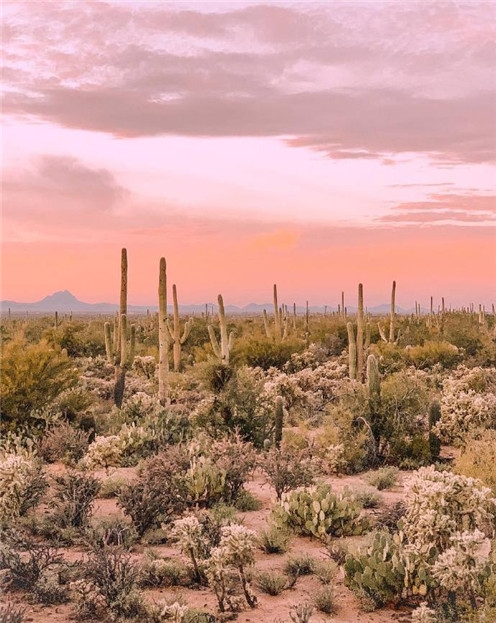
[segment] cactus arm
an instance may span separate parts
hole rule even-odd
[[[129,357],[128,361],[129,367],[133,364],[135,356],[136,342],[136,326],[137,325],[133,324],[130,327],[130,342]]]
[[[194,322],[194,318],[189,318],[189,319],[185,324],[183,332],[183,334],[180,339],[180,345],[184,344],[187,339],[189,335]]]
[[[270,330],[267,312],[264,308],[263,313],[263,318],[265,331],[267,338],[271,339],[271,332]]]
[[[219,358],[220,359],[222,359],[222,355],[218,340],[217,339],[214,329],[212,325],[208,325],[208,331],[211,343],[215,356]]]
[[[388,342],[384,329],[380,323],[378,321],[378,328],[380,336],[383,341],[387,343]]]
[[[120,362],[122,366],[125,366],[127,362],[127,357],[128,353],[127,348],[127,315],[121,315],[121,340],[120,338],[121,347]]]
[[[174,329],[171,327],[170,322],[168,317],[166,317],[166,325],[169,336],[173,344],[175,341]]]
[[[281,331],[281,320],[280,311],[278,305],[277,286],[275,283],[273,286],[273,294],[274,310],[275,332],[275,336],[276,340],[280,340],[282,334]]]

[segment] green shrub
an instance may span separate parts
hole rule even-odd
[[[385,467],[369,473],[366,477],[368,484],[375,487],[380,491],[394,487],[396,485],[399,473],[398,469],[394,467]]]
[[[281,554],[287,552],[290,537],[287,531],[272,525],[266,530],[261,531],[258,538],[259,548],[267,554]]]
[[[335,592],[332,586],[327,585],[319,590],[316,594],[314,599],[314,603],[317,610],[324,613],[329,615],[334,613],[336,608],[335,599]]]
[[[54,512],[52,516],[56,524],[62,528],[71,527],[79,528],[87,524],[92,508],[95,499],[100,487],[100,481],[92,476],[87,474],[82,474],[75,472],[68,472],[67,474],[54,477],[55,489],[53,499]]]
[[[455,460],[454,471],[462,475],[478,479],[483,482],[486,486],[491,488],[496,496],[496,431],[492,430],[483,430],[475,436],[468,438],[460,453]]]
[[[292,556],[287,559],[284,565],[284,571],[287,575],[291,576],[312,575],[314,572],[315,564],[315,560],[308,555],[304,554],[297,556]]]
[[[276,596],[283,592],[287,588],[288,578],[284,575],[275,571],[264,571],[258,573],[256,576],[256,585],[262,592],[272,596]]]
[[[2,397],[0,410],[2,431],[18,428],[24,425],[30,427],[37,425],[38,421],[32,417],[32,413],[45,407],[65,390],[77,384],[77,372],[67,355],[59,350],[50,347],[45,340],[37,344],[28,344],[24,338],[16,338],[4,345],[1,355],[1,362],[2,374],[0,378],[0,389]]]
[[[48,485],[47,481],[39,463],[33,456],[27,453],[21,454],[7,453],[0,456],[0,523],[8,523],[26,514],[29,509],[35,507],[39,502]]]
[[[90,433],[75,428],[66,422],[62,422],[44,433],[39,445],[39,454],[46,462],[51,463],[59,461],[68,464],[75,464],[82,458],[88,449]]]
[[[310,486],[314,481],[314,476],[315,466],[308,450],[296,451],[284,444],[281,448],[272,447],[268,452],[263,454],[260,460],[260,466],[267,478],[268,483],[275,489],[277,498],[280,501],[282,494],[302,486]]]

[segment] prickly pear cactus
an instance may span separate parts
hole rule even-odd
[[[329,536],[343,536],[359,534],[363,531],[363,524],[360,518],[362,507],[358,501],[347,493],[333,493],[328,485],[321,485],[315,488],[298,489],[282,495],[281,501],[273,508],[272,519],[274,523],[282,528],[290,528],[303,535],[312,536],[325,540]]]

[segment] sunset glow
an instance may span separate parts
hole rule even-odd
[[[169,283],[177,283],[182,304],[213,302],[220,291],[228,305],[270,301],[272,284],[277,282],[283,302],[337,305],[343,289],[355,305],[357,282],[363,282],[368,306],[387,302],[393,278],[398,282],[397,304],[410,308],[416,300],[427,306],[431,294],[453,306],[494,303],[496,291],[496,5],[488,2],[393,2],[253,3],[255,2],[5,2],[3,10],[4,74],[2,161],[2,299],[31,302],[64,288],[86,302],[118,301],[120,247],[128,247],[130,304],[157,304],[158,258],[167,257]]]

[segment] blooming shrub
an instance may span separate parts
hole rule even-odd
[[[107,468],[111,466],[118,466],[123,464],[129,457],[140,458],[140,454],[147,444],[151,442],[151,432],[140,426],[133,425],[123,425],[118,435],[104,436],[97,436],[94,442],[90,444],[86,456],[82,459],[81,464],[85,469],[96,469],[100,467]]]
[[[496,427],[496,384],[495,373],[479,367],[470,370],[461,365],[451,376],[444,380],[442,386],[441,409],[441,417],[435,428],[435,432],[447,443],[464,441],[469,432],[478,427]]]
[[[449,547],[451,537],[460,531],[490,528],[496,517],[496,501],[490,489],[483,486],[481,482],[475,479],[451,473],[447,471],[439,472],[431,466],[419,469],[406,482],[406,511],[402,521],[402,529],[409,543],[418,551],[426,555],[434,546],[439,552]]]
[[[29,508],[36,506],[47,486],[47,482],[38,462],[29,454],[7,453],[0,457],[0,523],[9,522],[26,513]]]

